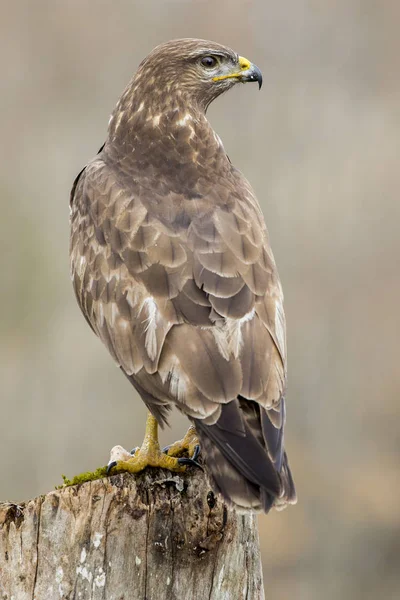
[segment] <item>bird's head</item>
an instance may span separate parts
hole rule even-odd
[[[214,99],[237,83],[257,82],[261,89],[262,79],[261,72],[258,67],[229,48],[214,42],[196,39],[173,40],[156,47],[142,62],[132,83],[148,90],[153,89],[154,95],[165,94],[176,94],[188,97],[201,108],[205,110]]]

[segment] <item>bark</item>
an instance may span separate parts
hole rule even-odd
[[[138,476],[122,474],[55,491],[21,505],[0,503],[0,600],[258,600],[264,599],[256,519],[253,514],[240,515],[226,507],[220,498],[213,495],[206,477],[200,469],[191,469],[181,476],[157,469],[148,469]]]

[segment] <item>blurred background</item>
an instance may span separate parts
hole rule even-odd
[[[267,598],[281,600],[399,598],[400,582],[399,272],[400,166],[399,3],[394,0],[230,0],[63,1],[3,2],[0,30],[1,107],[0,180],[1,223],[0,362],[0,500],[22,501],[48,491],[61,482],[61,472],[70,475],[105,464],[110,448],[118,443],[130,448],[142,440],[145,408],[87,325],[76,304],[68,274],[69,192],[75,176],[104,142],[110,112],[141,59],[158,43],[177,37],[200,37],[224,43],[256,63],[264,73],[264,87],[240,86],[211,106],[209,116],[232,160],[252,182],[264,210],[285,293],[288,326],[289,374],[287,446],[298,491],[298,506],[259,518]],[[164,442],[181,437],[187,423],[176,414]]]

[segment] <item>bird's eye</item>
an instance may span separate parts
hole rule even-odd
[[[209,69],[214,68],[217,64],[218,63],[217,59],[213,56],[209,55],[211,56],[204,56],[201,60],[201,64],[205,67]]]

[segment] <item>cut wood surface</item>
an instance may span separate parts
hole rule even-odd
[[[205,474],[199,469],[192,468],[180,475],[157,469],[148,469],[138,476],[123,474],[57,490],[23,504],[0,503],[0,600],[258,600],[264,600],[256,517],[251,514],[241,515],[227,508],[219,497],[214,497]]]

